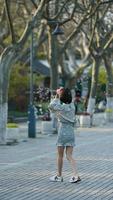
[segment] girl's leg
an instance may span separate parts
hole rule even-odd
[[[58,171],[57,175],[60,176],[62,176],[63,160],[64,151],[64,147],[62,146],[58,146],[57,149],[58,154],[57,159],[57,163]]]
[[[66,156],[67,160],[69,160],[71,164],[73,172],[73,176],[77,176],[78,177],[77,169],[76,164],[75,158],[74,160],[72,156],[73,151],[73,147],[72,146],[68,146],[67,148],[66,146]]]

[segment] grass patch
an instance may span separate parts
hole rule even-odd
[[[18,128],[18,124],[14,123],[8,123],[7,126],[7,128]]]

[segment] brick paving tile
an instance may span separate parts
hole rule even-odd
[[[76,184],[71,184],[68,182],[71,175],[71,168],[67,160],[64,158],[64,166],[63,170],[64,182],[60,183],[53,183],[49,181],[49,177],[56,173],[56,146],[55,144],[57,135],[47,136],[49,135],[38,135],[36,139],[28,139],[28,137],[26,142],[20,141],[17,145],[11,146],[0,146],[0,200],[62,200],[113,200],[113,138],[113,127],[97,127],[92,128],[83,128],[77,129],[76,138],[76,142],[77,144],[74,151],[74,155],[77,161],[79,171],[82,181]]]

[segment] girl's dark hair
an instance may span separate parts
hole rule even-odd
[[[67,89],[63,89],[62,93],[60,95],[60,101],[66,104],[70,104],[72,101],[72,95],[70,89],[66,88]]]

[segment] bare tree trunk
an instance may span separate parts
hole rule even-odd
[[[109,123],[110,122],[112,121],[113,123],[113,79],[112,66],[111,68],[112,64],[111,60],[106,58],[105,56],[104,58],[105,66],[107,73],[107,77],[108,81],[107,79],[106,95],[107,102],[106,109],[106,119]]]
[[[95,106],[95,99],[97,86],[98,80],[99,66],[101,61],[99,57],[98,57],[96,58],[95,58],[93,62],[92,75],[91,88],[90,92],[90,96],[88,102],[87,112],[92,114]]]
[[[9,65],[11,68],[11,66],[13,62],[13,57],[14,53],[10,51],[12,50],[9,48],[8,50],[7,48],[1,56],[0,59],[0,144],[5,144],[6,142],[7,137],[6,130],[7,121],[8,109],[8,105],[7,101],[8,97],[8,92],[9,76],[10,70]]]
[[[49,61],[51,68],[50,67],[51,79],[50,87],[52,90],[56,90],[58,86],[58,47],[57,43],[58,44],[56,36],[49,34]]]

